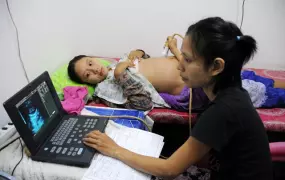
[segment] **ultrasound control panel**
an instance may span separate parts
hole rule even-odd
[[[63,121],[63,122],[57,130],[56,132],[49,140],[43,148],[44,151],[46,155],[51,156],[80,156],[83,154],[86,147],[82,142],[82,138],[88,133],[94,130],[98,129],[98,127],[96,127],[98,121],[109,121],[106,119],[95,117],[89,117],[84,121],[73,117]]]

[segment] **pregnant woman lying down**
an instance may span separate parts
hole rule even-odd
[[[168,36],[168,42],[170,50],[174,56],[151,58],[142,50],[135,50],[130,52],[127,58],[123,59],[118,63],[102,63],[98,58],[82,55],[77,56],[72,59],[69,64],[68,71],[70,78],[74,81],[81,83],[93,84],[96,88],[95,95],[101,99],[106,105],[113,107],[121,107],[142,110],[150,110],[153,106],[164,107],[169,107],[181,111],[188,111],[189,105],[189,97],[190,93],[188,88],[183,81],[177,68],[179,62],[184,56],[177,47],[177,39]],[[244,70],[241,74],[243,87],[248,91],[251,99],[255,107],[285,107],[285,83],[256,75],[253,71]],[[210,102],[201,88],[193,88],[193,95],[192,108],[196,109],[202,108]],[[138,71],[127,71],[133,69],[136,65]],[[135,66],[134,61],[136,58],[140,59]],[[116,94],[116,97],[110,97],[110,94]],[[112,89],[111,92],[105,89]],[[133,75],[140,74],[139,77]]]

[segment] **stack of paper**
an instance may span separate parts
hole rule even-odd
[[[116,143],[125,148],[133,152],[143,155],[155,157],[159,157],[162,150],[164,144],[162,136],[149,132],[133,128],[129,128],[115,123],[113,121],[109,121],[105,131]],[[84,175],[82,180],[150,180],[151,176],[135,170],[131,168],[123,163],[115,159],[108,157],[104,156],[98,153],[94,157],[92,163]]]

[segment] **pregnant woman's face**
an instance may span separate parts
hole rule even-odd
[[[83,82],[91,84],[95,84],[99,83],[104,80],[107,76],[108,75],[108,71],[106,67],[99,62],[96,58],[89,57],[85,57],[76,62],[75,69],[75,71]]]

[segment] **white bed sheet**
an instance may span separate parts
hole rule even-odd
[[[24,152],[23,155],[23,159],[16,169],[14,175],[16,179],[23,180],[80,180],[83,176],[85,172],[88,168],[84,168],[69,166],[61,165],[57,164],[34,161],[28,157]],[[16,140],[15,142],[8,146],[0,152],[0,170],[5,172],[11,174],[13,169],[18,162],[21,158],[21,153],[22,148],[19,140]],[[12,138],[18,136],[18,133],[16,133]]]

